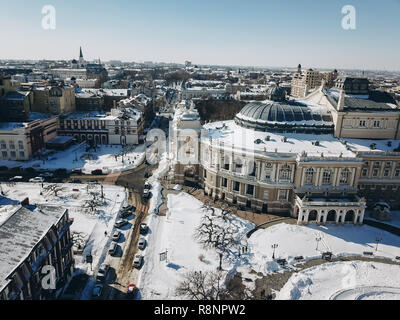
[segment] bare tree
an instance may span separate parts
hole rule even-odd
[[[90,194],[92,197],[92,199],[89,199],[85,201],[85,207],[88,207],[92,210],[90,211],[95,211],[96,208],[101,206],[105,203],[102,197],[101,199],[100,196],[98,192],[90,192]]]
[[[217,250],[219,254],[220,259],[219,266],[219,270],[222,270],[222,261],[223,255],[228,249],[233,247],[238,244],[235,234],[234,229],[230,226],[231,215],[231,211],[223,211],[224,214],[214,216],[204,215],[202,218],[201,224],[195,229],[194,237],[199,243],[203,248],[208,249],[212,248]]]
[[[205,272],[199,271],[190,271],[185,274],[183,279],[179,284],[175,291],[175,293],[179,296],[193,300],[254,300],[256,298],[249,288],[243,285],[242,281],[237,281],[242,277],[235,277],[229,280],[222,271]]]
[[[223,273],[219,271],[215,272],[210,272],[192,271],[185,274],[184,279],[178,286],[176,289],[176,294],[193,300],[222,300],[220,299],[228,293],[224,287],[223,289]]]
[[[43,187],[43,190],[47,192],[47,193],[50,192],[54,192],[54,196],[58,196],[58,193],[64,190],[65,188],[60,185],[54,184],[53,184]]]

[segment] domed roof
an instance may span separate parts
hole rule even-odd
[[[267,89],[267,96],[269,100],[276,101],[284,101],[286,98],[286,90],[278,85],[274,85]]]
[[[329,112],[322,107],[312,107],[300,102],[292,100],[280,102],[276,101],[267,100],[263,102],[255,101],[247,104],[236,116],[235,120],[239,125],[250,128],[263,131],[267,129],[291,128],[296,129],[295,127],[326,128],[333,128],[332,118]]]

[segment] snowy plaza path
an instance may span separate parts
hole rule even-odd
[[[175,289],[182,280],[184,275],[190,271],[212,271],[216,270],[219,264],[219,258],[217,253],[213,250],[203,250],[193,237],[194,230],[200,223],[202,216],[206,213],[203,209],[203,203],[187,193],[182,192],[176,195],[168,194],[168,211],[166,216],[151,216],[149,224],[151,230],[151,234],[148,238],[148,247],[145,252],[144,263],[141,273],[138,285],[141,293],[141,299],[147,300],[152,299],[160,300],[165,299],[178,299],[182,298],[175,295]],[[238,218],[234,218],[233,223],[238,229],[238,238],[242,237],[255,226],[253,224]],[[238,260],[234,253],[223,260],[223,266],[224,270],[231,270],[235,268]],[[167,261],[160,261],[160,253],[167,251]],[[200,260],[201,255],[205,256]]]
[[[327,263],[295,273],[278,293],[276,299],[281,300],[327,300],[331,299],[338,300],[385,299],[400,300],[400,265],[372,262],[352,261],[350,262],[341,262]]]
[[[275,254],[276,258],[286,259],[290,266],[297,263],[294,258],[297,256],[303,256],[305,260],[320,258],[322,253],[327,251],[332,252],[334,256],[362,256],[364,252],[372,252],[375,257],[383,257],[395,260],[395,256],[400,256],[400,237],[394,235],[382,230],[365,225],[361,226],[348,225],[340,226],[333,225],[321,226],[313,225],[303,226],[282,223],[266,228],[268,229],[261,229],[253,233],[249,240],[252,263],[256,271],[264,272],[266,274],[280,270],[280,266],[272,261],[273,249],[270,247],[274,244],[278,244]],[[377,237],[382,239],[376,252],[376,239]],[[317,243],[316,238],[320,239],[317,250]]]
[[[371,299],[376,300],[380,299],[387,300],[400,300],[400,287],[390,287],[368,286],[363,286],[365,287],[360,287],[349,289],[344,290],[337,293],[330,297],[331,300],[364,300]]]

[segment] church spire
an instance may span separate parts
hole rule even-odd
[[[80,56],[78,57],[83,58],[82,48],[80,46]]]

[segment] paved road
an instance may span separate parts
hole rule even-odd
[[[107,300],[118,300],[133,299],[126,294],[129,284],[133,283],[137,283],[138,277],[138,271],[133,266],[133,258],[138,251],[137,246],[138,240],[140,236],[140,225],[143,221],[148,213],[148,208],[147,204],[143,204],[139,195],[133,192],[129,202],[136,207],[135,218],[131,220],[128,229],[123,231],[123,237],[120,241],[120,251],[115,257],[107,256],[106,263],[109,263],[111,270],[107,278],[104,291],[102,295],[102,299]]]

